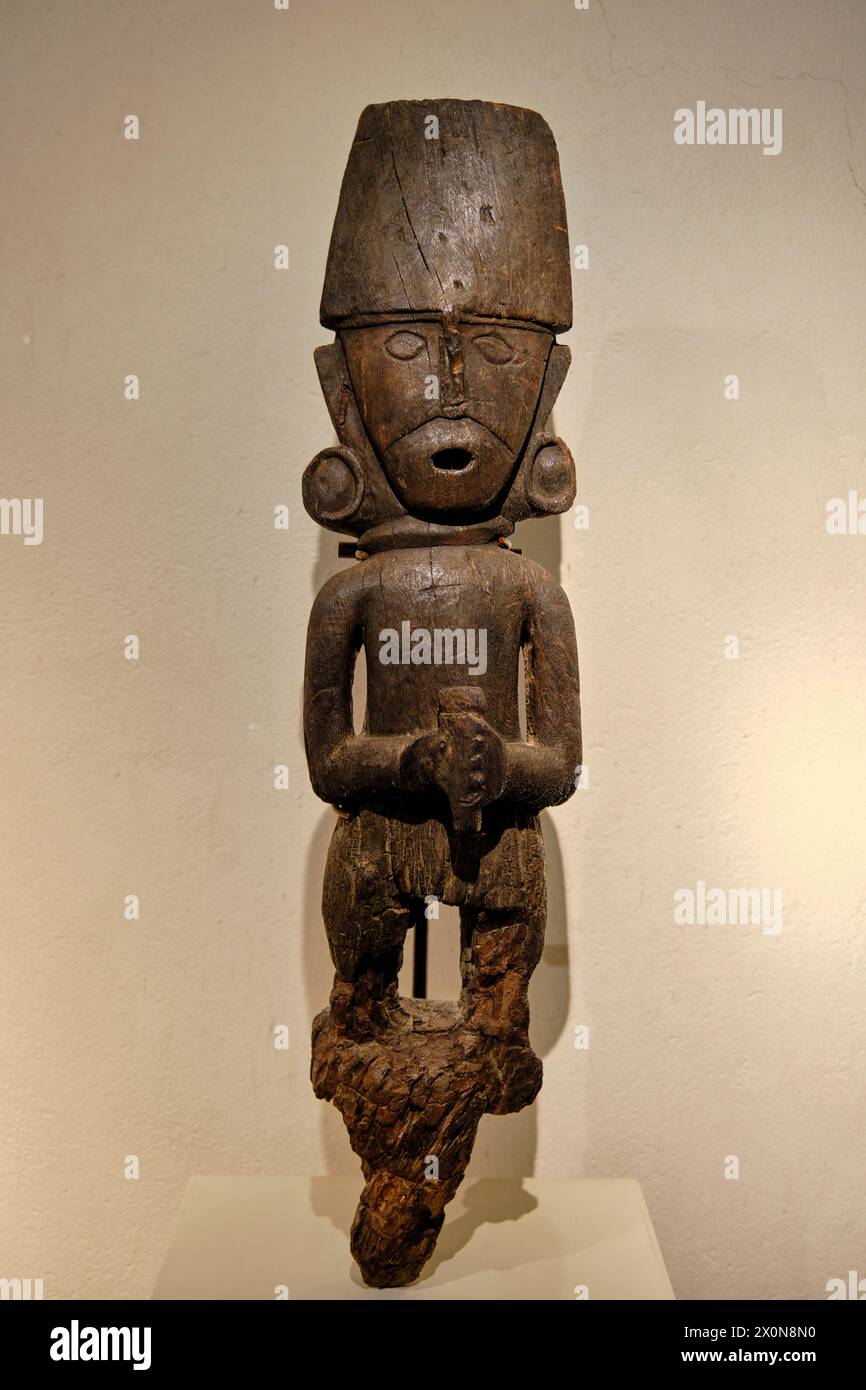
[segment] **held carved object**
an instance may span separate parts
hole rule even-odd
[[[533,111],[478,101],[395,101],[364,110],[349,156],[330,245],[320,319],[337,337],[314,356],[338,443],[315,456],[302,478],[305,507],[319,525],[354,537],[352,566],[333,577],[316,597],[308,630],[303,721],[313,790],[339,810],[324,877],[323,915],[336,973],[329,1004],[313,1024],[312,1077],[315,1094],[339,1107],[366,1180],[351,1232],[351,1250],[368,1285],[400,1286],[415,1280],[432,1251],[449,1202],[465,1174],[480,1115],[513,1113],[534,1101],[543,1067],[529,1044],[527,989],[542,950],[547,896],[538,812],[571,796],[581,758],[578,666],[572,614],[563,591],[544,569],[507,546],[520,519],[564,512],[575,500],[574,464],[566,445],[544,431],[571,357],[554,336],[571,325],[570,255],[557,151],[547,123]],[[407,932],[423,923],[432,899],[460,908],[462,989],[458,1003],[399,997],[398,978]],[[354,733],[352,689],[356,657],[363,646],[367,672],[367,707],[362,733]],[[525,677],[525,735],[521,730],[517,683],[522,657]]]

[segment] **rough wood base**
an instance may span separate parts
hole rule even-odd
[[[483,1113],[506,1114],[532,1103],[542,1083],[542,1064],[527,1042],[491,1037],[464,1020],[462,1004],[400,999],[389,1009],[387,1022],[376,1037],[359,1041],[346,1034],[335,1021],[332,1008],[321,1012],[314,1021],[312,1075],[316,1096],[333,1101],[341,1112],[355,1152],[360,1156],[366,1182],[351,1231],[351,1248],[366,1283],[376,1287],[401,1286],[415,1281],[432,1252],[444,1218],[444,1210],[462,1180],[470,1158],[479,1119]]]

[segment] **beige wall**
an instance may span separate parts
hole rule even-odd
[[[552,903],[549,944],[533,988],[534,1036],[545,1056],[546,1086],[531,1113],[483,1122],[471,1173],[635,1175],[643,1185],[678,1295],[688,1297],[822,1296],[827,1279],[865,1265],[866,665],[863,625],[866,538],[827,535],[825,502],[866,486],[864,368],[866,188],[866,8],[857,0],[592,0],[584,13],[565,0],[296,1],[282,14],[267,0],[70,0],[50,5],[4,0],[2,13],[3,362],[4,496],[44,497],[43,545],[0,535],[3,612],[0,1024],[0,1276],[43,1277],[47,1296],[148,1294],[189,1173],[355,1171],[339,1118],[314,1100],[307,1081],[309,1020],[326,1001],[330,973],[316,903],[332,814],[308,790],[300,734],[299,691],[306,617],[315,589],[338,565],[335,537],[318,531],[300,506],[301,469],[332,437],[312,364],[322,272],[341,173],[359,112],[368,101],[442,95],[500,100],[541,110],[559,142],[572,241],[590,245],[590,270],[575,273],[574,363],[554,420],[576,455],[589,530],[551,520],[522,528],[524,548],[559,571],[576,611],[584,687],[589,787],[547,818]],[[698,102],[783,109],[783,153],[674,145],[673,111]],[[674,926],[673,893],[695,884],[783,889],[783,928]],[[453,977],[458,944],[444,923],[434,973]],[[124,921],[124,895],[141,895],[141,921]],[[290,791],[272,790],[272,768],[290,765]],[[288,1054],[271,1046],[276,1023],[292,1029]],[[290,272],[271,266],[278,242],[291,246]],[[126,114],[141,117],[140,141],[121,138]],[[288,534],[271,524],[279,502],[292,507]],[[141,378],[139,402],[122,398],[128,372]],[[140,661],[124,660],[123,638],[140,636]],[[590,1051],[572,1046],[578,1024],[590,1026]],[[740,400],[723,398],[728,373],[740,377]],[[724,1179],[725,1156],[739,1156],[740,1180]],[[139,1181],[123,1178],[128,1154],[140,1158]],[[724,659],[726,636],[739,637],[740,659]]]

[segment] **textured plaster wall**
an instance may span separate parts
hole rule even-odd
[[[552,894],[548,946],[533,987],[534,1039],[545,1057],[546,1085],[532,1112],[483,1122],[472,1173],[635,1175],[642,1183],[678,1295],[689,1297],[823,1296],[827,1278],[866,1268],[864,1061],[866,686],[863,604],[866,536],[828,536],[825,502],[866,486],[863,391],[866,210],[866,7],[857,0],[605,0],[579,12],[568,0],[297,1],[283,14],[267,0],[84,0],[2,3],[2,496],[44,498],[44,543],[0,535],[3,611],[0,1019],[0,1276],[43,1277],[47,1296],[149,1294],[188,1174],[356,1171],[340,1122],[310,1094],[308,1028],[330,985],[317,899],[332,815],[307,788],[298,696],[307,610],[317,587],[343,562],[300,507],[300,471],[332,436],[312,364],[322,272],[342,169],[360,109],[371,100],[445,95],[503,100],[543,111],[559,143],[572,242],[589,246],[590,269],[575,272],[574,364],[554,417],[577,457],[587,531],[566,518],[523,527],[522,545],[560,574],[575,609],[581,653],[589,787],[546,819]],[[783,152],[675,145],[674,110],[698,103],[783,109]],[[783,889],[783,927],[674,925],[673,894],[697,884]],[[458,945],[444,918],[433,975],[452,984]],[[124,920],[124,896],[140,894],[141,920]],[[276,243],[290,246],[290,271],[272,268]],[[272,789],[277,763],[289,764],[290,790]],[[277,504],[291,506],[290,531],[273,528]],[[139,115],[140,140],[122,138],[125,115]],[[140,400],[124,400],[123,378],[140,376]],[[272,1046],[278,1023],[292,1032],[288,1053]],[[140,660],[123,658],[126,635],[140,637]],[[589,1026],[590,1049],[574,1050],[576,1026]],[[140,1160],[139,1180],[124,1179],[127,1154]],[[739,401],[723,394],[730,373],[739,376]]]

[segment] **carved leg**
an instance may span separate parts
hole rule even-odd
[[[323,916],[332,957],[336,970],[330,1001],[331,1018],[340,1031],[357,1040],[377,1035],[389,1026],[392,1015],[400,1013],[397,983],[406,932],[417,920],[410,899],[399,893],[392,879],[389,846],[384,824],[378,817],[356,816],[338,821],[331,843],[323,883]]]
[[[461,908],[461,969],[463,984],[461,999],[466,1027],[479,1035],[479,1042],[487,1040],[497,1062],[487,1083],[484,1112],[499,1114],[512,1113],[531,1103],[542,1084],[542,1064],[530,1046],[528,1031],[529,1018],[528,985],[543,948],[545,917],[542,882],[542,902],[533,907],[516,910]]]

